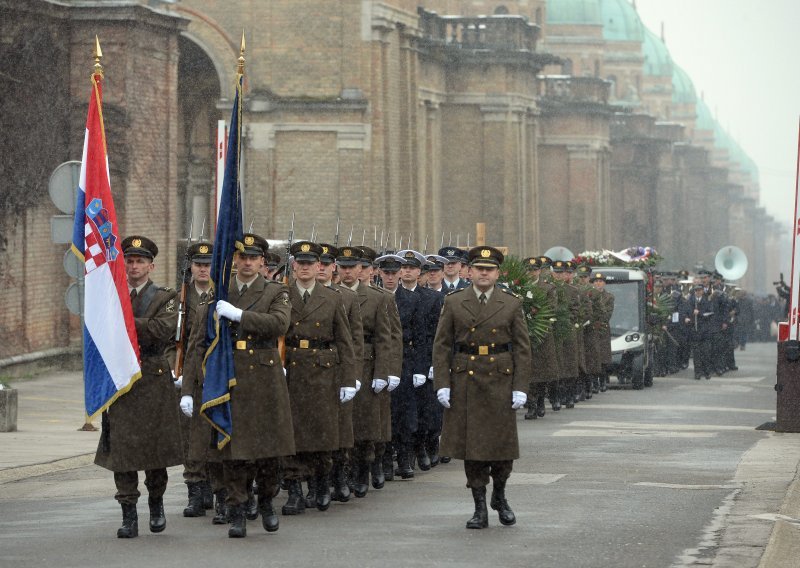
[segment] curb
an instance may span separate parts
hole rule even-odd
[[[89,453],[48,462],[23,466],[8,468],[0,470],[0,484],[10,483],[26,478],[35,477],[57,472],[65,471],[82,467],[93,464],[95,453]]]
[[[800,471],[799,469],[787,493],[776,520],[775,525],[758,568],[769,568],[795,565],[800,557]]]

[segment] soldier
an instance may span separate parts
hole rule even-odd
[[[279,267],[281,260],[280,256],[273,252],[267,251],[264,257],[264,264],[260,271],[263,277],[268,280],[274,279]]]
[[[545,398],[548,384],[557,379],[559,372],[555,340],[552,331],[538,344],[531,343],[533,359],[538,363],[532,368],[529,397],[526,405],[527,409],[524,419],[528,420],[540,418],[545,416]],[[554,310],[557,300],[554,285],[541,279],[541,258],[532,257],[524,260],[534,285],[544,290],[551,306]]]
[[[359,279],[362,284],[369,285],[375,290],[384,294],[390,322],[391,340],[391,349],[387,354],[387,358],[391,361],[390,366],[392,374],[387,375],[388,386],[379,396],[380,426],[380,435],[375,444],[375,459],[372,464],[371,469],[372,486],[376,489],[382,489],[385,482],[393,480],[394,471],[391,445],[392,435],[391,393],[400,383],[403,358],[402,326],[393,293],[380,286],[372,286],[375,279],[375,265],[377,261],[377,253],[369,247],[361,246],[362,257],[362,270]]]
[[[393,293],[401,323],[403,352],[401,382],[392,393],[391,411],[392,417],[392,445],[388,446],[383,457],[384,471],[387,480],[392,477],[386,470],[392,468],[392,455],[396,450],[398,467],[397,473],[403,480],[415,477],[411,463],[415,435],[418,427],[418,415],[415,388],[422,386],[427,379],[429,368],[425,354],[425,346],[427,341],[425,323],[426,315],[423,310],[423,298],[418,292],[408,290],[399,284],[401,267],[405,262],[405,258],[395,255],[385,255],[377,259],[384,288]]]
[[[422,351],[428,370],[425,374],[427,380],[415,389],[418,424],[414,442],[414,453],[417,464],[423,472],[439,464],[438,447],[441,428],[441,415],[433,388],[432,349],[444,296],[422,286],[415,286],[416,278],[420,272],[422,265],[427,264],[427,260],[420,252],[405,249],[397,254],[405,259],[401,272],[401,284],[407,290],[418,293],[424,298],[420,309],[424,315],[425,345],[416,347],[417,350]]]
[[[328,477],[332,468],[332,453],[340,448],[339,425],[339,405],[351,401],[356,393],[356,366],[351,333],[340,291],[316,284],[322,247],[307,241],[298,241],[292,245],[290,252],[294,258],[292,266],[295,279],[289,286],[289,298],[291,306],[291,324],[286,335],[286,366],[297,454],[286,460],[285,476],[289,481],[289,497],[282,509],[284,515],[303,514],[307,505],[302,495],[301,480],[310,476],[309,486],[313,486],[317,510],[326,511],[329,507],[331,499]]]
[[[317,282],[323,286],[332,287],[340,291],[351,333],[357,370],[362,365],[364,350],[364,336],[360,306],[357,295],[350,289],[333,283],[333,275],[336,268],[336,259],[339,253],[338,249],[332,245],[325,243],[320,243],[322,250],[317,278]],[[339,411],[339,428],[340,448],[332,453],[333,467],[332,472],[334,492],[330,498],[335,501],[348,502],[351,494],[347,481],[347,466],[350,460],[349,456],[354,444],[353,410],[354,404],[340,404]],[[361,388],[362,375],[357,372],[356,377],[356,395]],[[314,507],[307,495],[306,504],[308,508]]]
[[[580,327],[577,333],[581,347],[581,367],[577,385],[579,400],[591,399],[594,393],[600,390],[594,388],[594,377],[599,374],[595,349],[595,340],[593,327],[596,296],[594,287],[590,285],[589,280],[592,270],[590,264],[582,263],[577,266],[575,274],[576,278],[574,285],[578,288],[581,305]]]
[[[183,476],[188,488],[188,505],[183,511],[183,517],[196,517],[205,516],[205,511],[213,505],[213,495],[223,489],[222,469],[220,461],[192,460],[190,454],[192,419],[184,416],[184,436],[186,457]],[[213,296],[210,277],[210,267],[212,259],[213,245],[209,242],[202,241],[192,244],[187,250],[187,257],[190,262],[191,282],[187,291],[185,305],[185,321],[183,335],[185,339],[184,350],[188,349],[188,339],[191,334],[199,305],[205,305]],[[205,434],[201,443],[207,447],[210,434],[206,423],[203,428]],[[209,507],[205,501],[211,501]]]
[[[168,481],[167,468],[183,462],[179,415],[175,402],[175,388],[165,350],[173,342],[177,321],[177,315],[174,290],[157,286],[150,279],[158,249],[153,241],[143,236],[129,236],[122,241],[121,246],[125,259],[128,288],[130,293],[141,363],[141,377],[102,414],[102,430],[94,463],[113,472],[117,491],[115,497],[122,507],[123,522],[117,533],[118,538],[133,538],[138,536],[138,471],[144,471],[150,512],[149,528],[152,533],[161,533],[166,527],[163,503],[163,497]]]
[[[559,304],[565,305],[569,313],[569,327],[565,326],[567,333],[565,337],[561,338],[561,345],[556,349],[559,356],[559,368],[561,372],[558,396],[562,404],[569,408],[574,408],[577,377],[580,370],[579,364],[580,356],[577,334],[579,330],[580,309],[579,293],[576,287],[571,284],[573,267],[571,261],[559,261],[553,263],[552,268]]]
[[[531,349],[521,299],[505,288],[496,286],[503,254],[495,248],[481,245],[470,250],[469,257],[473,282],[471,286],[446,296],[435,340],[434,359],[434,378],[438,400],[445,407],[442,440],[442,453],[464,461],[467,485],[472,491],[475,507],[474,515],[466,524],[466,528],[477,529],[488,527],[486,487],[491,476],[493,483],[491,507],[498,511],[501,524],[512,525],[517,521],[506,499],[505,486],[519,453],[515,411],[525,404],[527,397],[525,391],[531,372]]]
[[[279,487],[280,458],[295,454],[295,448],[287,382],[281,366],[277,340],[288,329],[290,313],[288,289],[279,282],[264,279],[260,272],[268,246],[267,241],[258,235],[246,232],[243,237],[243,250],[235,252],[234,263],[237,273],[230,286],[228,301],[216,301],[216,312],[221,325],[231,325],[236,383],[230,390],[230,408],[233,430],[230,441],[222,448],[221,455],[226,501],[231,523],[228,534],[231,538],[246,537],[246,510],[253,478],[258,486],[257,508],[262,517],[263,528],[269,532],[278,531],[279,522],[271,501]],[[208,347],[205,330],[209,315],[207,306],[200,306],[189,342],[195,361],[187,369],[187,376],[183,386],[181,408],[185,414],[196,417],[199,410],[194,402],[202,391],[203,377],[201,363]]]
[[[688,326],[692,345],[692,356],[694,363],[694,377],[697,381],[703,377],[709,380],[712,369],[710,349],[714,323],[714,308],[713,304],[704,293],[704,287],[701,282],[694,285],[693,294],[689,299],[687,303],[690,311],[684,316],[684,323]]]
[[[444,277],[442,285],[446,288],[448,292],[467,287],[469,284],[465,279],[460,276],[464,264],[463,262],[462,251],[456,247],[445,247],[438,250],[438,255],[447,259],[447,263],[443,266]]]
[[[387,389],[389,375],[400,375],[400,370],[394,368],[394,354],[400,347],[393,344],[391,311],[394,307],[393,297],[360,281],[359,276],[363,270],[361,251],[355,247],[346,246],[340,248],[336,261],[343,285],[356,293],[361,314],[363,334],[363,355],[360,375],[364,384],[356,394],[353,404],[353,428],[354,446],[351,463],[352,467],[353,492],[359,499],[366,495],[369,485],[370,469],[375,461],[375,446],[381,439],[381,403],[383,399],[390,401]],[[380,463],[378,468],[382,476]]]
[[[596,333],[596,352],[601,370],[599,378],[599,391],[604,393],[607,389],[608,379],[608,369],[612,362],[610,322],[614,309],[615,299],[614,295],[605,290],[606,278],[602,272],[592,272],[590,279],[593,286],[599,293],[601,300],[599,304],[599,312],[595,312],[595,320],[593,325]]]
[[[426,255],[428,277],[427,284],[427,288],[445,295],[448,291],[443,285],[444,272],[443,272],[445,264],[447,264],[447,259],[438,255]]]

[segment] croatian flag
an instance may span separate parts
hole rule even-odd
[[[92,77],[92,88],[87,119],[71,249],[84,263],[84,307],[83,348],[85,399],[86,412],[90,419],[104,411],[120,396],[128,391],[141,374],[137,336],[127,283],[124,258],[120,250],[120,233],[110,188],[102,110],[102,76],[96,73]]]

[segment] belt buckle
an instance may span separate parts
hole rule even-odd
[[[304,339],[300,339],[302,340],[299,340],[299,348],[304,349],[308,349],[309,347],[309,340]]]
[[[247,342],[243,340],[237,340],[235,346],[237,350],[246,350],[247,348]]]
[[[488,355],[489,353],[489,347],[485,345],[482,345],[478,347],[478,354],[481,355]]]

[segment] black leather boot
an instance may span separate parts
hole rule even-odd
[[[486,486],[476,488],[472,488],[472,493],[475,505],[475,511],[472,518],[466,523],[466,528],[471,529],[480,529],[488,527],[488,513],[486,501]]]
[[[330,480],[328,475],[319,475],[309,482],[310,486],[313,482],[316,487],[316,508],[321,511],[326,511],[329,507],[331,502],[330,485]]]
[[[208,480],[200,482],[200,485],[202,497],[203,507],[205,510],[209,510],[213,509],[214,505],[214,500],[210,482]]]
[[[227,492],[224,488],[215,493],[215,514],[212,520],[212,524],[218,525],[227,524],[226,503]]]
[[[545,404],[545,399],[544,395],[537,396],[536,405],[536,413],[539,418],[544,417],[546,413]]]
[[[599,389],[600,379],[597,377],[593,377],[591,380],[591,389],[593,394],[597,394],[601,391]]]
[[[354,462],[351,473],[353,481],[353,493],[356,498],[362,498],[366,496],[369,487],[370,465],[366,462]]]
[[[245,513],[247,520],[254,520],[258,518],[258,513],[259,511],[257,499],[252,484],[248,491],[248,500],[245,505]]]
[[[205,509],[203,502],[202,488],[200,483],[189,482],[188,484],[188,505],[183,511],[183,516],[192,518],[196,517],[205,516]]]
[[[383,489],[385,482],[385,478],[383,465],[380,457],[376,456],[375,460],[373,462],[370,466],[372,484],[373,488],[378,489]]]
[[[534,420],[538,418],[536,411],[536,406],[534,402],[529,399],[526,403],[526,412],[524,416],[524,420]]]
[[[382,456],[382,464],[384,475],[385,481],[394,481],[394,470],[392,453],[390,450],[390,446],[387,445],[387,449],[386,453]]]
[[[150,513],[149,527],[151,532],[158,533],[163,532],[166,526],[166,521],[165,517],[162,497],[156,498],[149,497],[148,502]]]
[[[439,440],[438,436],[428,440],[426,444],[426,450],[430,460],[431,468],[436,467],[440,463],[439,448]]]
[[[494,480],[490,504],[491,508],[498,512],[500,523],[505,526],[514,525],[516,521],[515,516],[508,503],[505,496],[505,491],[506,481],[502,481]]]
[[[331,499],[340,502],[348,502],[351,496],[351,492],[347,482],[344,465],[341,463],[333,465],[332,476],[334,490]]]
[[[279,520],[273,506],[272,499],[269,495],[259,495],[258,500],[258,511],[261,515],[263,528],[268,532],[276,532],[279,528]]]
[[[440,459],[440,463],[445,464],[450,463],[451,459],[451,457],[447,456],[441,456]]]
[[[282,506],[282,515],[293,515],[304,514],[306,507],[306,503],[303,497],[301,482],[298,480],[290,480],[288,483],[288,497],[287,502]]]
[[[229,527],[228,534],[228,538],[242,538],[246,537],[246,524],[247,520],[246,515],[247,504],[237,504],[239,505],[232,506],[230,510],[231,526]]]
[[[316,484],[313,477],[309,477],[306,481],[307,487],[307,492],[305,498],[305,502],[306,508],[316,508]]]
[[[117,530],[117,538],[134,538],[138,536],[138,517],[136,504],[131,504],[121,503],[123,519],[121,527]]]
[[[398,467],[395,474],[400,476],[403,479],[410,479],[414,477],[414,471],[411,465],[411,452],[403,448],[398,451],[397,461],[398,459]]]
[[[431,469],[431,462],[430,458],[427,453],[424,443],[419,443],[415,449],[416,459],[417,463],[422,471],[427,471]]]

